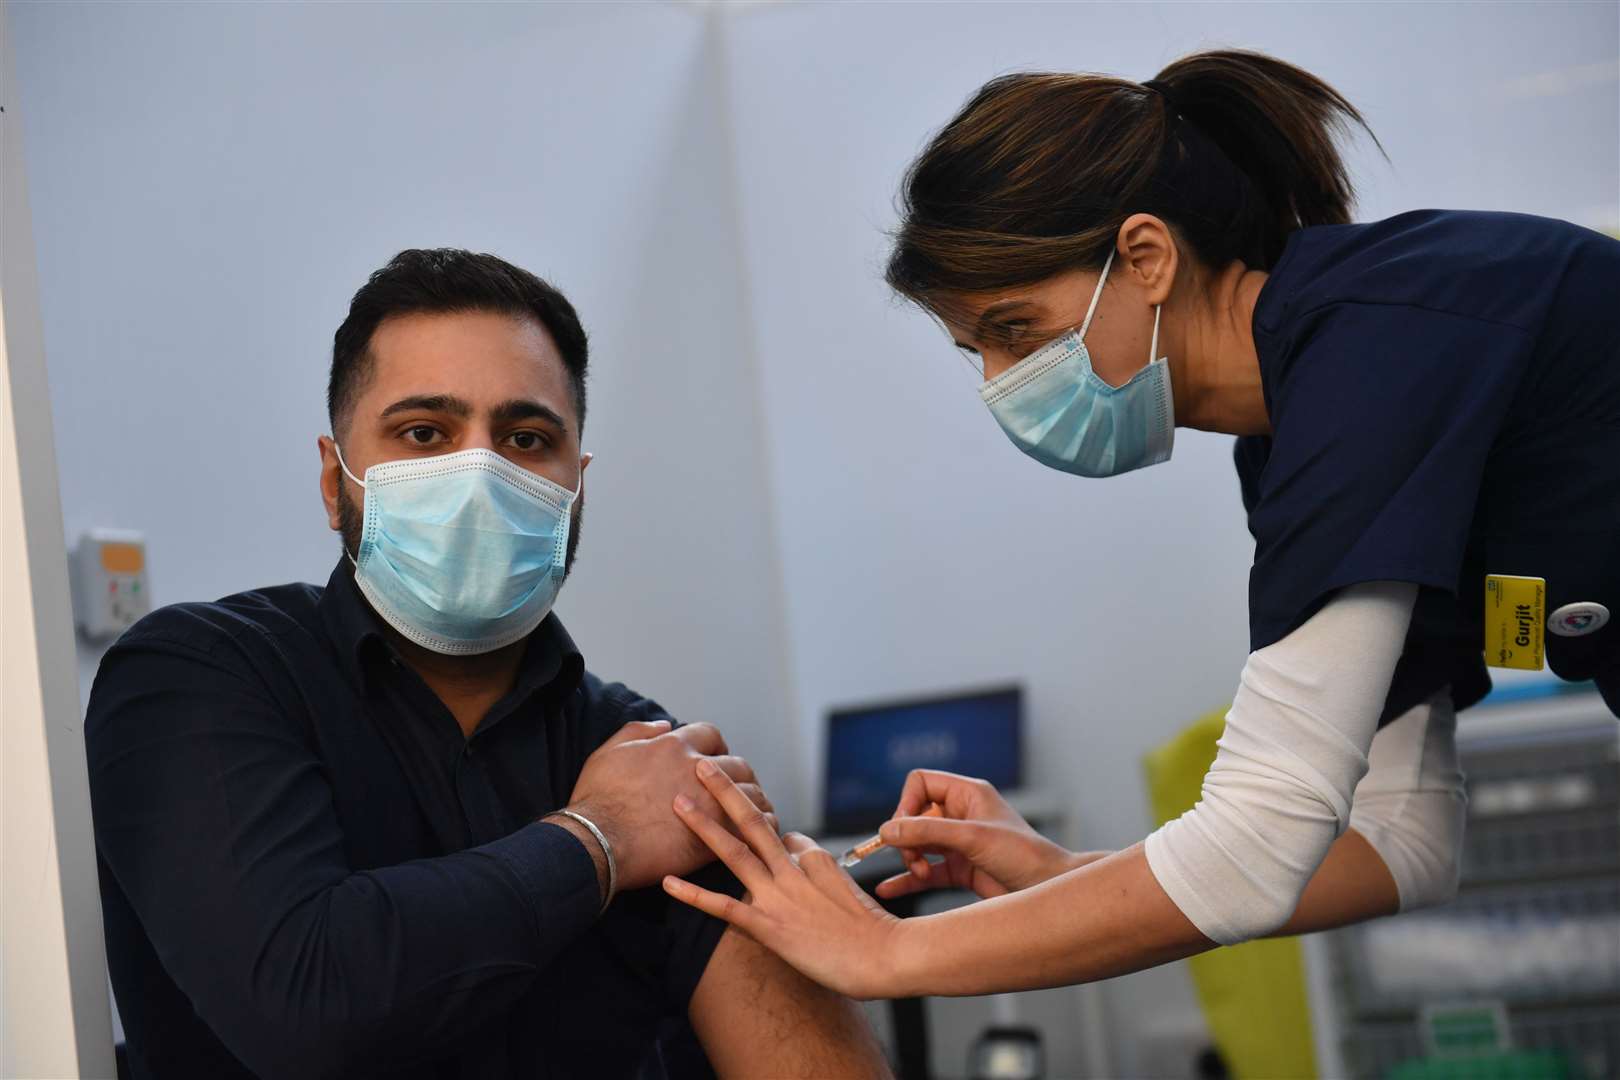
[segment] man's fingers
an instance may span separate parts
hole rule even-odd
[[[740,836],[773,874],[791,866],[788,854],[774,827],[763,811],[753,803],[735,783],[708,758],[698,760],[696,768],[699,779],[719,803],[737,829]]]
[[[703,811],[687,795],[676,796],[674,808],[677,815],[751,892],[757,893],[772,883],[772,873],[750,849],[749,845]]]
[[[729,754],[729,748],[724,738],[715,726],[705,723],[693,723],[677,728],[674,734],[700,753],[711,756]]]
[[[662,886],[668,895],[714,917],[721,919],[758,939],[765,928],[765,916],[752,906],[727,895],[710,891],[673,876],[665,876],[662,880]]]
[[[717,755],[712,759],[732,780],[739,784],[757,783],[757,778],[751,765],[743,758],[728,754]]]
[[[671,726],[669,721],[636,721],[626,723],[601,745],[605,747],[627,742],[648,739],[668,732]]]
[[[752,803],[762,811],[769,813],[774,811],[774,806],[769,798],[758,784],[738,782],[738,787],[748,798]]]

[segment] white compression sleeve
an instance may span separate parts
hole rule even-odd
[[[1377,732],[1370,749],[1368,772],[1356,788],[1349,824],[1368,841],[1386,865],[1397,885],[1402,911],[1444,903],[1455,897],[1460,870],[1460,853],[1466,813],[1466,796],[1455,744],[1456,721],[1449,688],[1408,711]]]
[[[1368,769],[1367,756],[1411,619],[1417,585],[1375,581],[1347,588],[1286,638],[1249,656],[1214,762],[1204,780],[1201,800],[1193,809],[1150,835],[1144,846],[1151,870],[1172,900],[1208,938],[1226,945],[1272,932],[1287,921],[1334,840],[1349,824],[1353,791]]]

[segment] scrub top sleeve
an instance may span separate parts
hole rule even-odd
[[[1259,332],[1273,433],[1263,469],[1251,483],[1249,525],[1257,544],[1250,584],[1251,652],[1271,645],[1305,622],[1336,590],[1365,581],[1402,581],[1455,592],[1485,467],[1534,345],[1519,329],[1474,318],[1402,305],[1335,303],[1289,321],[1286,340]],[[1283,357],[1266,369],[1265,356]]]

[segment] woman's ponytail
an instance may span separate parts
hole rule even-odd
[[[1354,203],[1354,189],[1337,143],[1356,126],[1372,134],[1360,112],[1333,87],[1301,68],[1260,53],[1234,50],[1200,52],[1173,62],[1151,80],[1179,113],[1230,160],[1257,189],[1265,212],[1265,233],[1258,246],[1274,261],[1289,233],[1300,227],[1349,223]]]

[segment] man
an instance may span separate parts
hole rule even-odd
[[[693,766],[707,756],[771,812],[747,765],[709,725],[676,726],[657,704],[593,676],[550,607],[576,551],[583,500],[586,336],[566,298],[538,278],[487,254],[405,251],[367,281],[335,336],[328,400],[333,437],[319,439],[322,496],[344,552],[325,589],[293,584],[153,612],[108,651],[92,693],[86,729],[110,971],[135,1077],[385,1076],[424,1080],[646,1075],[706,1071],[691,1032],[723,1076],[886,1075],[886,1065],[853,1005],[805,980],[754,942],[645,888],[710,860],[670,809],[678,794],[709,806]]]

